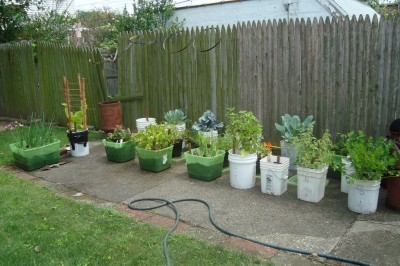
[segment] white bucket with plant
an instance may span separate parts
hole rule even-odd
[[[348,138],[344,144],[349,155],[349,159],[355,170],[350,176],[349,180],[348,203],[348,208],[352,211],[357,213],[366,214],[374,213],[377,208],[381,178],[385,175],[395,176],[400,174],[400,171],[395,170],[396,163],[400,156],[399,152],[395,151],[393,142],[388,139],[380,137],[376,138],[368,137],[361,131],[356,132],[351,132],[347,134]]]
[[[303,133],[297,136],[292,139],[293,144],[298,148],[297,161],[297,195],[298,199],[311,202],[319,202],[324,196],[326,181],[326,177],[328,169],[328,165],[331,165],[335,170],[339,167],[336,160],[334,160],[334,154],[332,150],[333,145],[330,138],[330,135],[327,130],[320,139],[317,138],[310,133]]]
[[[237,113],[235,113],[233,108],[228,108],[227,117],[229,121],[226,128],[226,133],[232,137],[232,148],[229,152],[229,156],[230,182],[232,187],[242,189],[246,189],[254,187],[255,183],[257,152],[260,144],[262,131],[262,127],[257,118],[249,111],[244,111],[242,110]]]
[[[136,119],[136,125],[138,132],[146,129],[149,125],[156,124],[156,118],[138,118],[140,119]]]

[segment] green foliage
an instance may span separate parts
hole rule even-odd
[[[400,0],[396,0],[392,5],[385,4],[381,4],[379,0],[361,0],[371,6],[377,12],[381,15],[386,16],[384,17],[390,16],[397,17],[400,13]]]
[[[232,148],[233,139],[231,135],[227,133],[223,134],[225,135],[219,136],[218,135],[218,140],[217,145],[218,149],[222,150],[227,151]]]
[[[226,133],[232,136],[233,142],[233,152],[236,153],[236,149],[239,149],[242,155],[244,155],[257,152],[259,148],[262,137],[262,127],[257,118],[253,114],[252,112],[242,110],[237,113],[234,112],[234,108],[228,108],[227,111],[228,124],[226,127]]]
[[[176,125],[184,123],[186,119],[186,117],[184,113],[181,109],[174,109],[176,110],[171,110],[164,114],[164,117],[167,123],[171,125]]]
[[[52,41],[67,44],[71,30],[76,21],[76,19],[66,11],[58,13],[57,11],[52,10],[39,13],[32,16],[24,26],[23,31],[20,38],[25,40],[40,41]]]
[[[276,129],[281,133],[282,137],[283,140],[287,142],[291,142],[292,138],[300,135],[304,133],[308,133],[312,134],[313,128],[315,121],[313,121],[313,116],[311,115],[306,118],[302,123],[300,119],[297,115],[292,116],[288,114],[285,114],[282,118],[282,125],[280,125],[276,123],[275,124]]]
[[[30,7],[36,7],[41,10],[42,4],[42,0],[34,0],[30,1],[22,0],[18,0],[10,1],[0,0],[0,43],[20,40],[20,35],[23,31],[24,25],[29,20],[28,11]]]
[[[219,150],[218,147],[218,141],[219,137],[204,137],[201,133],[197,132],[196,133],[195,143],[198,145],[198,149],[193,150],[191,154],[203,157],[213,157],[217,155]]]
[[[84,128],[83,129],[84,114],[82,110],[81,110],[74,112],[71,111],[69,115],[67,105],[66,103],[62,103],[62,104],[65,108],[65,114],[67,118],[70,117],[71,117],[71,122],[74,126],[74,129],[77,130],[83,130]]]
[[[329,132],[327,131],[323,134],[322,138],[318,139],[310,133],[303,133],[297,136],[292,138],[292,142],[298,149],[296,160],[298,166],[306,168],[315,169],[320,169],[328,165],[332,165],[336,168],[334,164],[337,161],[332,157],[336,154],[332,151],[333,145],[331,141]]]
[[[32,114],[27,126],[17,127],[12,131],[14,135],[15,142],[18,148],[24,149],[28,149],[40,147],[54,142],[55,140],[53,132],[53,127],[51,123],[46,123],[44,118],[40,119],[36,119],[33,114]]]
[[[347,141],[344,143],[349,156],[349,159],[356,171],[350,175],[350,182],[355,180],[378,181],[382,178],[381,177],[387,174],[391,175],[400,174],[400,171],[393,170],[397,161],[400,157],[400,151],[395,151],[395,147],[393,141],[380,137],[375,139],[371,137],[367,137],[362,131],[355,132],[353,131],[347,134]]]
[[[197,131],[208,132],[216,130],[221,130],[224,126],[223,122],[219,122],[216,118],[215,114],[210,110],[207,110],[198,120],[198,121],[193,124],[192,128]]]
[[[134,137],[137,147],[149,150],[159,150],[164,149],[172,145],[175,139],[173,134],[174,128],[169,128],[165,125],[161,124],[152,124],[147,127],[143,130],[137,133]]]
[[[106,139],[107,141],[118,142],[122,140],[122,142],[126,142],[129,141],[134,140],[134,137],[130,129],[129,128],[125,129],[123,127],[119,126],[117,126],[117,127],[112,133],[108,133]]]
[[[135,30],[151,30],[155,29],[160,28],[164,29],[172,27],[179,27],[179,21],[168,22],[173,15],[174,11],[174,5],[172,0],[138,0],[133,3],[134,14],[133,15],[133,25]]]

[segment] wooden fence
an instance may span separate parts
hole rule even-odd
[[[18,118],[28,118],[33,112],[40,116],[43,113],[48,119],[65,124],[66,120],[64,109],[61,104],[65,102],[63,90],[63,76],[66,76],[70,83],[72,89],[77,88],[77,82],[78,72],[86,81],[86,95],[88,107],[87,115],[89,124],[94,126],[100,129],[100,122],[97,104],[106,98],[106,91],[102,58],[98,50],[89,48],[66,46],[47,43],[39,43],[37,47],[37,68],[35,69],[34,57],[31,44],[27,43],[19,43],[0,46],[0,115]]]
[[[354,18],[307,20],[285,20],[240,24],[231,27],[191,29],[179,32],[144,32],[126,33],[121,36],[119,44],[119,93],[123,102],[123,119],[127,126],[134,127],[135,119],[147,115],[163,120],[164,112],[177,108],[183,109],[191,120],[195,120],[207,109],[212,109],[220,120],[225,120],[226,106],[253,111],[263,124],[265,137],[276,143],[280,139],[274,127],[274,122],[281,122],[281,115],[286,113],[299,115],[303,118],[310,114],[314,115],[316,122],[315,134],[320,135],[327,128],[333,135],[356,129],[364,130],[369,135],[385,135],[392,120],[400,116],[400,98],[399,87],[400,65],[400,20],[379,18]]]

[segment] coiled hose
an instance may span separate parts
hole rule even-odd
[[[166,265],[170,266],[170,259],[168,253],[167,246],[167,242],[168,238],[171,234],[176,229],[178,225],[180,220],[180,216],[178,210],[175,205],[175,203],[184,202],[198,202],[203,204],[207,207],[208,211],[209,219],[212,225],[218,230],[223,233],[227,235],[232,236],[275,249],[308,255],[316,255],[327,259],[334,260],[342,262],[349,263],[356,265],[372,265],[365,262],[358,261],[354,259],[346,258],[324,253],[314,252],[296,248],[282,246],[270,243],[260,241],[236,234],[225,229],[219,226],[215,221],[212,214],[211,210],[211,206],[205,201],[200,199],[192,198],[187,198],[179,199],[171,201],[165,199],[159,198],[144,198],[131,201],[128,205],[129,208],[135,210],[151,210],[159,208],[166,206],[172,209],[175,215],[175,223],[169,230],[165,236],[163,240],[163,246]],[[159,204],[154,206],[148,207],[143,207],[133,206],[139,202],[155,202]]]

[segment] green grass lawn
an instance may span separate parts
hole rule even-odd
[[[166,230],[137,222],[113,209],[100,208],[90,204],[75,201],[38,186],[30,181],[22,180],[8,173],[0,171],[0,208],[1,212],[0,227],[0,260],[3,265],[147,265],[165,265],[162,247],[162,240]],[[259,264],[266,265],[270,263],[257,258],[234,252],[182,235],[174,234],[169,241],[169,248],[172,265],[250,265]]]
[[[5,130],[7,131],[0,132],[0,167],[9,165],[13,165],[13,158],[9,145],[10,144],[15,142],[15,138],[12,130]],[[61,141],[61,146],[63,147],[69,144],[68,138],[67,135],[66,128],[58,127],[54,127],[54,131],[55,137]],[[102,134],[93,131],[89,131],[89,140],[94,140],[103,138]]]

